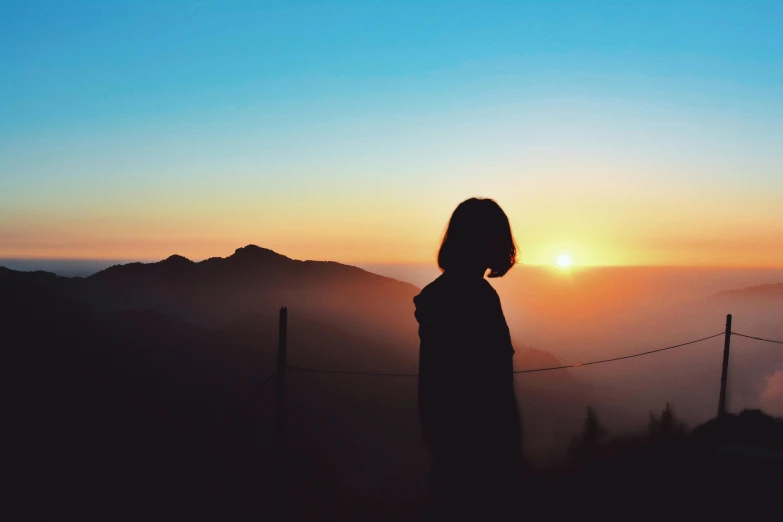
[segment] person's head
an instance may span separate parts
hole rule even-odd
[[[506,274],[516,262],[516,248],[508,218],[499,205],[493,199],[479,198],[471,198],[458,205],[451,217],[438,254],[438,264],[441,270],[454,272],[484,270],[490,269],[489,277],[500,277]]]

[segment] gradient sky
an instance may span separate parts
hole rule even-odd
[[[524,263],[548,264],[565,251],[579,264],[631,264],[783,266],[783,2],[628,2],[258,2],[154,2],[3,2],[0,14],[0,257],[161,259],[175,252],[196,259],[230,254],[237,247],[254,242],[294,257],[352,262],[418,262],[432,260],[450,212],[461,200],[477,194],[497,199],[511,217]]]

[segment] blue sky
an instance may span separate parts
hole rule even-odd
[[[542,261],[558,248],[583,249],[586,263],[664,262],[726,264],[708,249],[694,250],[694,240],[720,241],[730,221],[757,252],[750,264],[768,264],[781,253],[759,229],[783,232],[774,192],[783,188],[783,2],[230,2],[130,2],[18,2],[0,7],[0,254],[8,256],[96,256],[158,255],[175,245],[195,257],[224,254],[229,245],[242,240],[273,246],[300,256],[369,261],[426,259],[451,207],[476,192],[499,198],[517,228],[547,219],[530,238],[531,259]],[[617,245],[634,232],[612,224],[613,218],[631,210],[631,224],[648,243],[619,250]],[[393,252],[372,238],[379,230],[402,245]],[[677,210],[696,197],[705,198],[694,210]],[[555,218],[545,216],[551,206],[564,205]],[[682,230],[676,237],[660,228]]]

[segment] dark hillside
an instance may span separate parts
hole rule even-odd
[[[176,255],[158,263],[145,264],[137,263],[112,267],[87,278],[81,290],[83,299],[104,308],[153,308],[201,324],[220,325],[263,310],[275,310],[283,303],[305,315],[309,315],[342,326],[366,336],[377,336],[378,332],[390,331],[395,340],[404,340],[409,348],[416,336],[397,328],[389,331],[389,325],[404,325],[412,322],[412,299],[419,291],[412,285],[376,275],[358,268],[333,262],[299,261],[250,244],[226,258],[214,258],[195,263]]]
[[[4,277],[0,302],[0,315],[3,319],[3,352],[7,407],[5,442],[14,449],[11,460],[3,464],[7,472],[16,478],[14,496],[53,513],[83,512],[85,517],[117,512],[118,506],[137,511],[155,512],[159,507],[204,509],[233,502],[251,503],[257,496],[248,494],[266,480],[264,448],[253,439],[253,421],[242,408],[258,374],[236,361],[213,356],[221,341],[208,331],[151,312],[95,313],[82,304],[26,285],[23,289]]]
[[[9,417],[6,435],[15,452],[7,467],[19,478],[15,491],[32,499],[45,497],[47,514],[80,513],[81,519],[101,519],[121,513],[177,513],[176,519],[235,511],[257,513],[270,503],[274,386],[258,387],[274,368],[278,305],[289,304],[289,360],[292,365],[321,369],[416,373],[417,342],[411,299],[417,288],[337,263],[295,261],[258,247],[246,247],[229,258],[195,263],[175,255],[160,263],[117,266],[85,279],[0,269],[0,301]],[[378,514],[379,505],[387,512],[410,515],[426,490],[427,456],[422,445],[416,414],[416,379],[326,375],[291,371],[288,376],[292,490],[312,501],[299,507],[305,519],[318,512],[340,513],[344,518],[365,519],[359,512]],[[582,386],[565,371],[548,380],[534,373],[518,382],[525,415],[542,416],[550,422],[533,421],[528,447],[561,445],[581,414],[568,404],[569,396],[584,394]],[[560,364],[552,355],[517,344],[517,365],[540,367]]]

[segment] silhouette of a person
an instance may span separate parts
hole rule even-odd
[[[498,295],[483,276],[502,277],[516,262],[516,248],[507,216],[496,202],[490,199],[471,198],[460,204],[452,215],[438,255],[438,263],[443,273],[414,298],[420,338],[418,406],[423,435],[432,458],[432,498],[434,518],[488,520],[501,519],[507,511],[521,474],[521,429],[513,385],[512,344]]]

